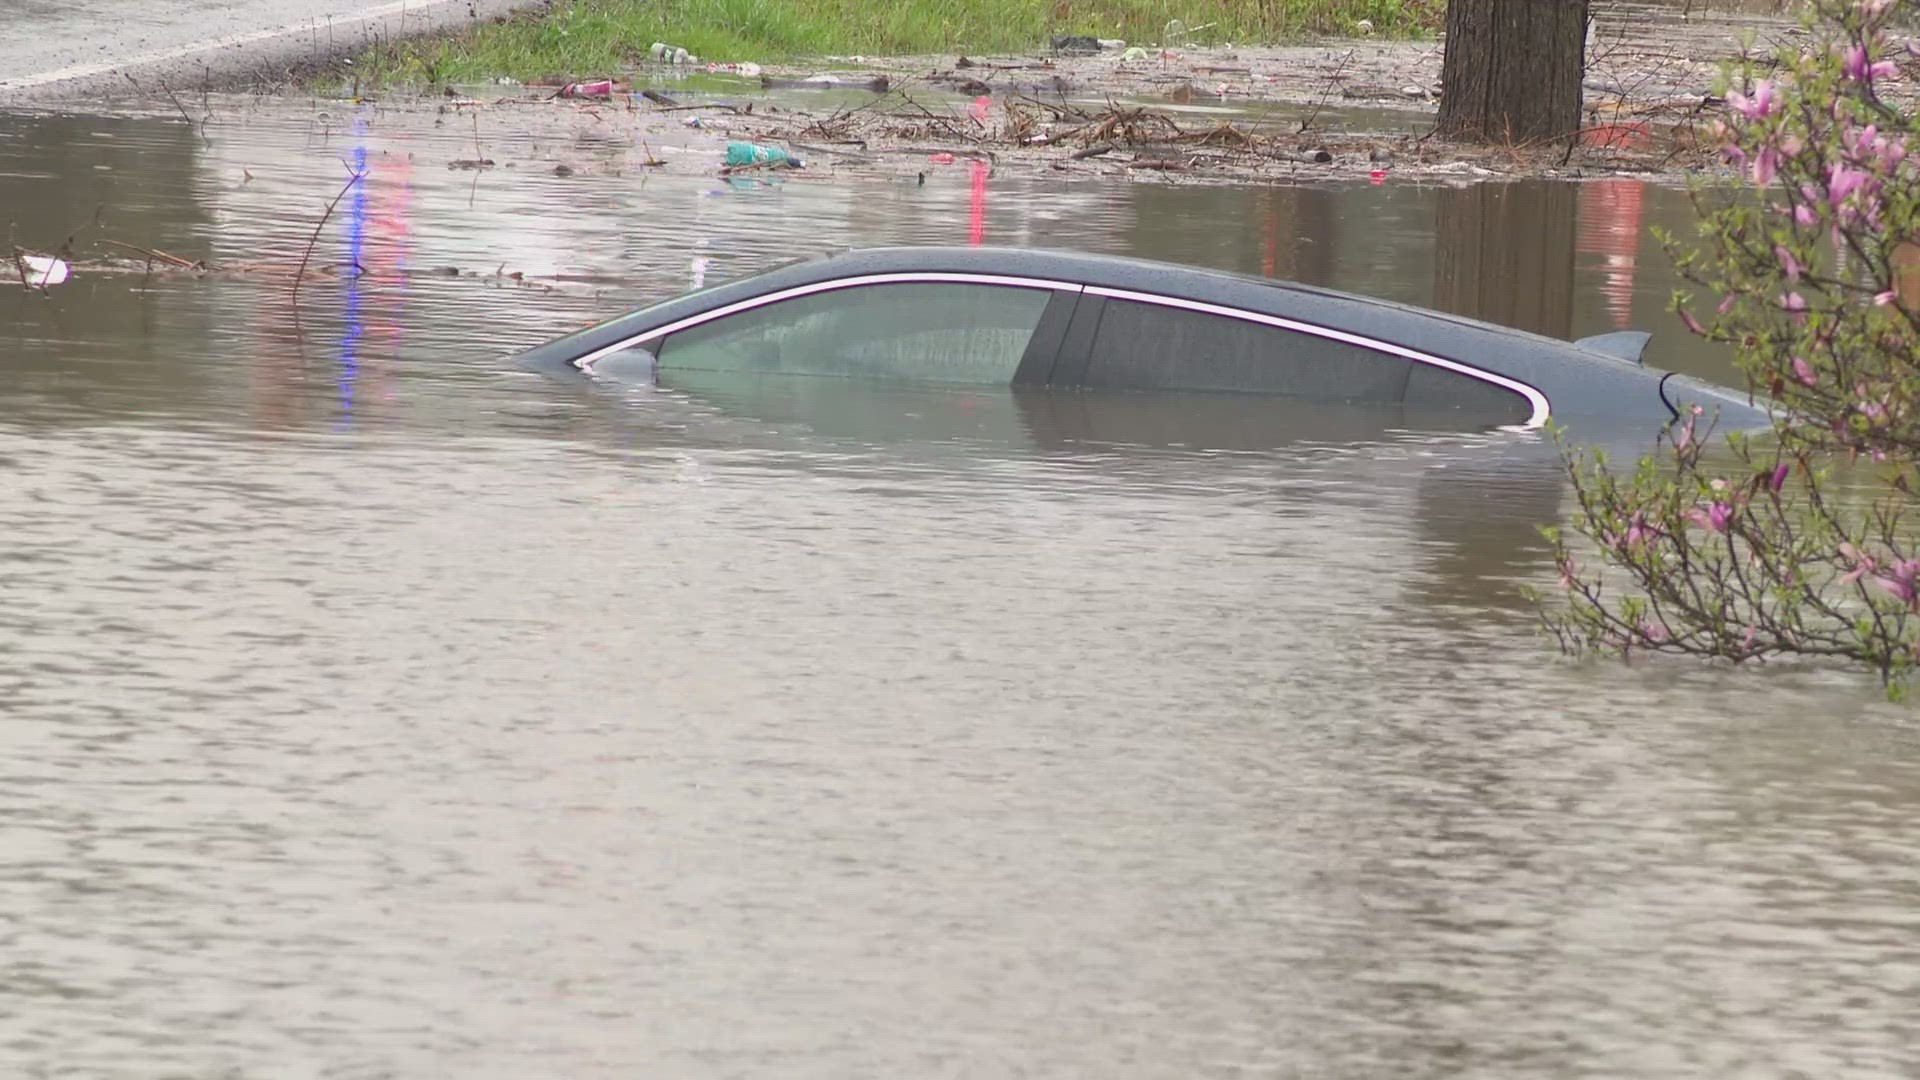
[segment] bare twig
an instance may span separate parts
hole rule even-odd
[[[170,86],[162,79],[160,85],[184,120],[205,140],[204,120],[196,121],[186,109]],[[123,72],[123,76],[133,85],[136,91],[143,94],[147,93],[134,78],[131,74]]]
[[[1354,56],[1354,50],[1350,49],[1342,58],[1334,73],[1328,79],[1326,88],[1303,120],[1298,130],[1298,134],[1304,134],[1308,132],[1317,116],[1344,74],[1347,65]]]
[[[911,154],[950,154],[957,158],[966,158],[985,161],[991,164],[998,162],[996,156],[990,151],[975,150],[963,148],[952,148],[917,146],[901,146],[887,149],[887,152]]]
[[[303,253],[293,284],[293,299],[297,310],[297,300],[300,286],[314,247],[321,232],[339,202],[355,184],[363,180],[366,174],[362,172],[355,172],[348,166],[349,178],[346,183],[327,205],[320,219],[316,224]]]
[[[32,287],[28,279],[26,266],[24,260],[24,253],[13,241],[16,222],[9,220],[7,234],[8,247],[22,286],[28,292],[32,291]],[[43,295],[45,290],[43,285]]]
[[[63,242],[59,251],[59,255],[70,263],[74,261],[73,244],[80,234],[88,228],[98,228],[104,208],[104,203],[99,203],[96,207],[91,219],[87,222],[75,228]]]
[[[157,249],[151,249],[111,239],[101,239],[101,243],[131,251],[147,256],[149,260],[158,260],[183,269],[204,269],[205,263],[188,260]]]

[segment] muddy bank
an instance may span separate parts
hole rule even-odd
[[[564,72],[532,85],[504,82],[428,95],[395,89],[375,92],[348,81],[316,51],[301,62],[310,94],[370,102],[382,110],[426,110],[480,130],[573,133],[622,140],[635,150],[620,162],[489,159],[478,147],[455,167],[549,167],[588,174],[646,169],[717,171],[731,140],[782,146],[808,162],[793,178],[809,182],[862,173],[920,180],[930,171],[975,161],[992,169],[1180,183],[1237,183],[1326,179],[1464,181],[1494,177],[1643,175],[1676,179],[1716,165],[1703,132],[1724,106],[1714,92],[1723,64],[1806,39],[1797,25],[1782,19],[1648,3],[1607,4],[1592,37],[1584,130],[1577,144],[1477,147],[1444,143],[1429,137],[1439,100],[1443,44],[1438,41],[1327,40],[1289,46],[1141,46],[1000,56],[834,57],[802,65],[640,63],[624,71]],[[219,110],[155,93],[150,105],[196,123]],[[1887,85],[1891,96],[1911,106],[1920,93],[1920,64],[1910,60],[1902,78]],[[106,94],[125,94],[130,85],[107,77]]]
[[[1292,46],[1129,47],[1005,56],[835,57],[810,65],[646,64],[624,72],[565,72],[540,85],[463,88],[436,100],[389,94],[384,107],[472,110],[505,124],[603,127],[615,118],[635,143],[677,151],[639,161],[646,167],[670,167],[689,153],[710,169],[732,139],[783,146],[807,160],[806,179],[868,173],[911,177],[972,159],[994,170],[1027,170],[1177,183],[1371,179],[1469,180],[1501,176],[1653,175],[1676,179],[1715,165],[1705,129],[1724,108],[1715,88],[1724,65],[1807,39],[1799,25],[1775,18],[1719,12],[1698,18],[1656,4],[1616,4],[1595,27],[1586,86],[1586,123],[1578,143],[1475,147],[1440,142],[1429,135],[1438,108],[1443,45],[1437,41],[1332,40]],[[1910,106],[1920,94],[1920,64],[1910,60],[1902,78],[1887,85],[1889,96]]]

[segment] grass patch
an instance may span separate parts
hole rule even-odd
[[[1352,32],[1359,20],[1369,20],[1379,35],[1408,36],[1436,29],[1444,11],[1444,0],[900,0],[882,5],[869,0],[556,0],[549,12],[487,24],[449,36],[382,46],[355,62],[362,75],[378,82],[422,83],[475,82],[502,76],[526,80],[550,77],[593,77],[626,69],[645,59],[651,43],[662,40],[714,61],[785,61],[817,56],[989,53],[1034,50],[1056,33],[1087,34],[1160,44],[1172,19],[1192,29],[1177,44],[1274,42],[1305,35]]]

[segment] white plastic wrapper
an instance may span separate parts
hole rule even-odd
[[[32,255],[19,255],[20,262],[25,270],[26,283],[28,287],[42,289],[66,282],[70,276],[70,267],[65,261],[48,256]]]

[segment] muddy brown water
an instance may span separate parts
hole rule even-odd
[[[1646,230],[1687,218],[1683,194],[1640,184],[1238,188],[982,179],[962,161],[917,183],[820,179],[730,184],[706,175],[711,133],[659,151],[688,165],[641,177],[620,134],[499,137],[491,173],[449,171],[471,134],[433,116],[286,105],[229,109],[203,136],[166,117],[0,117],[0,201],[21,242],[52,245],[102,203],[108,236],[261,270],[199,277],[91,271],[44,297],[0,292],[0,1072],[20,1077],[1039,1076],[1908,1077],[1920,1072],[1920,728],[1863,678],[1793,664],[1738,672],[1681,663],[1566,663],[1545,649],[1515,589],[1553,577],[1532,528],[1567,511],[1551,456],[1509,433],[1400,431],[1388,419],[1209,400],[994,395],[793,380],[591,395],[511,370],[502,354],[642,300],[842,243],[989,241],[1130,253],[1320,282],[1568,335],[1651,327],[1655,362],[1726,379],[1726,358],[1692,351],[1661,311],[1673,281]],[[284,280],[346,160],[371,172],[325,230],[314,261],[367,271],[308,280],[295,313]]]

